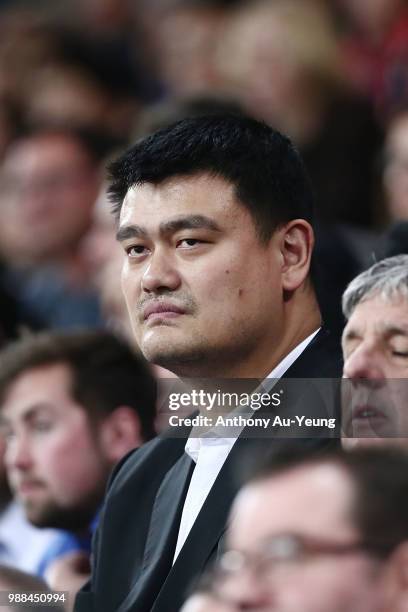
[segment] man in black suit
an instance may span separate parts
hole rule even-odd
[[[142,140],[112,165],[112,192],[118,224],[117,236],[124,249],[123,287],[136,339],[147,359],[176,373],[185,381],[208,379],[257,379],[265,380],[286,377],[335,377],[341,374],[341,361],[325,329],[321,329],[321,317],[309,271],[313,247],[311,189],[300,158],[287,139],[264,124],[239,115],[216,115],[183,120]],[[228,434],[196,438],[189,427],[175,436],[161,436],[127,458],[117,469],[112,480],[94,546],[94,563],[91,583],[77,596],[76,611],[121,612],[178,611],[190,581],[206,567],[221,547],[228,512],[236,490],[234,472],[245,453],[271,446],[271,440]],[[323,441],[307,440],[312,447]]]

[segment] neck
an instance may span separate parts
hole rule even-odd
[[[226,379],[240,379],[261,380],[267,376],[293,349],[321,326],[321,316],[315,296],[306,293],[295,299],[290,298],[284,305],[282,315],[282,323],[278,326],[271,326],[271,334],[267,334],[248,351],[240,355],[236,354],[236,360],[221,354],[205,361],[201,360],[195,364],[185,364],[175,373],[190,385],[198,382],[201,386],[206,378],[206,384],[211,383],[211,379],[218,381]]]

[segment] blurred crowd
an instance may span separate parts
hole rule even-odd
[[[110,471],[128,451],[154,436],[156,393],[154,376],[167,375],[158,369],[150,370],[138,355],[120,286],[122,251],[115,239],[115,228],[107,193],[107,165],[138,138],[183,117],[240,109],[287,134],[302,154],[315,191],[317,292],[325,321],[340,340],[345,323],[340,298],[353,277],[385,257],[408,253],[408,5],[406,0],[71,0],[67,2],[5,2],[0,4],[0,346],[10,365],[0,374],[0,397],[7,417],[2,427],[11,449],[0,469],[0,562],[46,579],[51,588],[76,591],[89,574],[90,540]],[[44,484],[30,477],[33,461],[51,490],[49,507],[23,506],[20,500]],[[57,439],[58,448],[43,446],[39,435],[50,419],[64,430],[67,439]],[[213,581],[196,596],[206,599],[201,609],[210,611],[213,604]],[[7,404],[25,406],[30,395],[30,412],[7,412]],[[25,454],[16,431],[33,445],[32,457]],[[134,393],[126,378],[126,367],[140,383]],[[49,404],[62,407],[65,401],[74,412],[69,411],[50,414]],[[85,426],[81,419],[85,413],[70,404],[85,406],[92,416]],[[40,334],[32,346],[23,337],[32,330]],[[220,588],[223,593],[235,579],[228,577]],[[336,459],[327,459],[332,468],[341,472]],[[347,465],[351,479],[360,466]],[[69,466],[61,463],[63,454],[69,454]],[[131,395],[145,398],[132,405]],[[13,342],[23,335],[22,346]],[[65,563],[55,563],[64,553]],[[74,397],[69,393],[74,380]]]
[[[45,3],[33,8],[32,3],[7,3],[0,13],[0,283],[2,306],[1,334],[6,341],[22,327],[37,328],[110,327],[126,335],[129,329],[118,285],[118,257],[105,192],[105,167],[110,158],[137,138],[178,118],[219,108],[240,108],[289,135],[301,152],[314,185],[319,225],[317,249],[332,263],[330,274],[322,268],[320,297],[327,322],[340,334],[342,323],[338,300],[347,282],[376,257],[406,248],[405,231],[392,225],[408,219],[407,175],[408,141],[408,15],[405,0],[270,0],[260,1],[208,0],[157,0],[153,2],[118,0],[72,1],[68,3]]]
[[[129,328],[118,285],[119,251],[115,244],[105,191],[105,167],[110,158],[136,139],[176,119],[217,109],[240,108],[289,135],[303,155],[315,190],[317,217],[319,223],[317,253],[331,263],[330,275],[322,266],[319,293],[326,321],[340,334],[343,324],[338,304],[343,288],[354,275],[378,257],[399,252],[407,243],[405,230],[398,225],[408,218],[407,174],[408,144],[408,15],[405,0],[273,0],[257,1],[211,0],[157,0],[153,2],[118,0],[72,1],[68,3],[6,3],[0,14],[0,291],[2,307],[1,334],[4,340],[15,337],[21,327],[37,328],[109,327],[127,336]]]

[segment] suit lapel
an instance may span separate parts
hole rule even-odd
[[[336,378],[342,376],[342,359],[340,347],[336,339],[330,333],[327,329],[322,327],[306,348],[284,374],[281,378]]]
[[[195,577],[200,574],[207,564],[210,558],[214,556],[220,539],[226,528],[226,524],[231,505],[239,487],[237,476],[237,469],[241,455],[245,447],[253,446],[254,440],[239,439],[234,445],[215,482],[187,538],[185,543],[158,596],[151,611],[167,610],[170,593],[174,593],[181,597],[186,593]],[[173,609],[178,609],[176,605]]]
[[[195,464],[185,452],[167,474],[157,494],[152,511],[152,515],[144,555],[142,572],[148,571],[151,566],[165,561],[171,568],[183,506]]]
[[[184,501],[194,467],[194,463],[183,450],[183,454],[167,473],[157,493],[153,507],[146,542],[141,571],[133,587],[126,598],[118,609],[118,612],[127,612],[137,600],[140,609],[150,609],[153,602],[151,600],[157,592],[157,586],[163,583],[172,565],[173,558]],[[185,444],[183,439],[183,449]]]

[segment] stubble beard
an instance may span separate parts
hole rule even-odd
[[[29,522],[35,526],[41,528],[50,528],[63,529],[69,531],[80,531],[87,528],[94,517],[97,508],[93,505],[81,507],[66,508],[60,506],[51,499],[41,504],[28,502],[23,503],[26,516]]]
[[[142,342],[141,349],[144,356],[149,362],[162,367],[174,373],[181,378],[228,378],[230,373],[247,359],[252,349],[252,341],[222,346],[211,345],[207,337],[195,333],[193,342],[171,343],[163,338],[158,343]]]
[[[179,376],[185,375],[186,372],[194,371],[198,368],[202,368],[207,363],[208,357],[206,352],[203,347],[197,346],[177,346],[163,341],[158,345],[152,346],[147,343],[142,343],[141,348],[143,355],[149,362],[162,367],[174,373]]]

